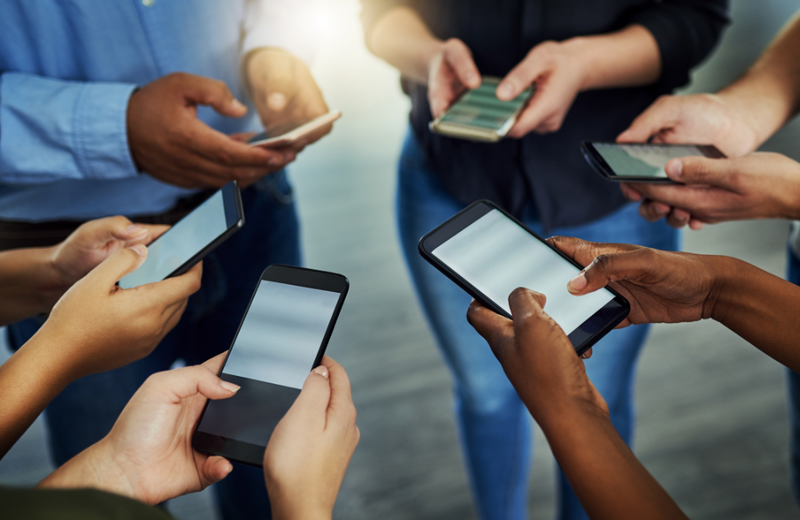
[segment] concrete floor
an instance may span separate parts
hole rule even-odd
[[[345,365],[352,380],[362,437],[340,494],[334,516],[344,519],[474,519],[452,415],[449,378],[414,298],[396,240],[393,213],[395,164],[405,126],[408,103],[400,91],[396,73],[363,49],[355,0],[327,0],[328,11],[319,17],[319,29],[330,41],[321,52],[313,69],[331,107],[342,109],[345,114],[332,135],[304,152],[292,169],[302,222],[307,266],[340,272],[350,277],[351,291],[327,352]],[[710,519],[792,518],[799,516],[788,486],[788,429],[783,368],[716,323],[656,326],[641,357],[637,386],[638,423],[635,452],[690,517]],[[713,90],[737,78],[798,6],[785,0],[733,1],[735,22],[713,58],[695,74],[692,90]],[[720,225],[684,235],[684,248],[689,251],[737,256],[776,274],[783,274],[787,223],[762,221]],[[40,419],[0,464],[0,484],[34,484],[51,470],[46,457],[43,426]],[[529,508],[532,518],[551,518],[554,513],[553,459],[541,434],[537,429]],[[169,507],[181,519],[212,519],[208,491],[175,500]],[[800,125],[795,122],[764,146],[800,159]]]

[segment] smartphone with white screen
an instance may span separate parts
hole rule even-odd
[[[595,170],[608,180],[623,182],[677,183],[668,177],[664,169],[666,163],[672,159],[690,156],[696,156],[714,158],[725,158],[724,154],[712,145],[694,145],[627,143],[597,142],[582,141],[580,146],[584,157]]]
[[[472,90],[468,90],[442,114],[429,124],[431,131],[451,137],[484,142],[496,142],[502,139],[513,126],[519,114],[523,109],[534,91],[533,87],[529,87],[514,99],[510,101],[502,101],[497,98],[496,90],[502,79],[484,76],[480,86]]]
[[[230,181],[149,245],[147,259],[138,269],[119,280],[118,286],[126,289],[163,280],[167,278],[184,274],[230,237],[244,225],[244,215],[239,187],[236,181]]]
[[[338,110],[333,110],[319,117],[283,123],[270,128],[266,131],[259,134],[251,138],[248,142],[251,146],[258,146],[270,148],[278,148],[292,145],[337,120],[343,114]]]
[[[208,402],[193,435],[192,444],[198,451],[261,467],[268,440],[278,423],[295,401],[310,371],[320,364],[349,288],[348,278],[338,274],[296,267],[273,265],[264,271],[231,346],[219,377],[242,387],[232,398]]]
[[[469,206],[422,238],[419,243],[419,251],[424,258],[483,305],[511,319],[508,297],[517,287],[524,287],[543,294],[548,298],[544,309],[567,334],[578,354],[584,352],[627,317],[630,309],[629,303],[618,293],[608,287],[582,297],[570,294],[566,287],[567,283],[581,271],[582,267],[490,201],[478,201]]]

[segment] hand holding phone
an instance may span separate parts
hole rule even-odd
[[[239,188],[236,181],[232,181],[219,190],[150,244],[146,261],[139,269],[119,280],[119,286],[126,289],[155,282],[185,273],[230,237],[244,225],[244,216]]]
[[[294,267],[272,265],[264,271],[231,347],[220,375],[222,379],[242,387],[233,399],[208,403],[193,438],[193,447],[204,453],[220,455],[261,468],[265,450],[273,431],[295,401],[310,371],[320,364],[348,290],[349,282],[342,275]]]
[[[303,144],[305,139],[313,136],[318,133],[327,132],[334,121],[341,117],[341,111],[334,110],[317,117],[286,122],[269,128],[269,130],[256,135],[248,140],[248,145],[269,148],[278,148]]]
[[[629,311],[629,305],[619,293],[608,288],[581,299],[569,293],[567,283],[582,270],[580,266],[511,216],[489,201],[477,201],[423,237],[419,243],[419,251],[425,259],[486,307],[510,319],[512,314],[507,299],[514,289],[524,287],[544,294],[547,298],[547,312],[569,337],[578,354],[582,354],[624,319]]]

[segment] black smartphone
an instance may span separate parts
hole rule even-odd
[[[419,251],[424,258],[483,305],[511,319],[508,297],[515,288],[524,287],[544,294],[547,298],[545,310],[567,334],[578,354],[582,354],[623,320],[629,314],[630,306],[626,299],[609,287],[584,296],[576,296],[569,293],[566,284],[582,270],[581,266],[493,203],[485,200],[475,202],[423,237],[419,243]]]
[[[231,346],[219,375],[224,380],[242,387],[231,399],[208,401],[193,436],[192,445],[198,451],[261,467],[266,446],[275,427],[295,401],[310,371],[320,364],[350,285],[347,278],[339,274],[273,264],[264,271]]]
[[[244,225],[244,215],[239,187],[236,181],[231,181],[219,190],[150,244],[146,260],[138,269],[119,280],[119,286],[125,289],[160,281],[167,278],[184,274],[230,237]]]
[[[669,178],[664,169],[666,163],[672,159],[690,156],[697,156],[713,158],[725,158],[724,154],[712,145],[688,145],[631,143],[595,142],[583,141],[580,146],[584,157],[595,170],[608,180],[623,182],[677,183]]]

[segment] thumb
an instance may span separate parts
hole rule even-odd
[[[188,100],[201,105],[211,106],[215,111],[224,116],[229,117],[243,117],[247,112],[247,108],[239,101],[235,98],[228,87],[224,82],[200,76],[186,75],[186,80],[184,86],[184,95]]]
[[[220,456],[211,456],[206,459],[203,465],[202,471],[203,475],[203,487],[213,484],[222,480],[231,472],[233,468],[231,463],[226,459]]]
[[[138,244],[133,246],[119,250],[100,264],[87,275],[87,278],[106,284],[110,287],[126,275],[136,270],[146,260],[147,254],[147,249],[143,244]]]
[[[702,157],[690,157],[670,160],[665,166],[665,171],[670,179],[686,184],[701,184],[730,189],[731,187],[728,178],[730,171],[730,159],[713,159]]]
[[[307,377],[299,395],[288,412],[286,417],[293,416],[298,414],[304,416],[303,421],[310,425],[316,430],[320,430],[324,429],[326,421],[326,415],[331,396],[330,378],[329,369],[322,364],[313,370]]]

